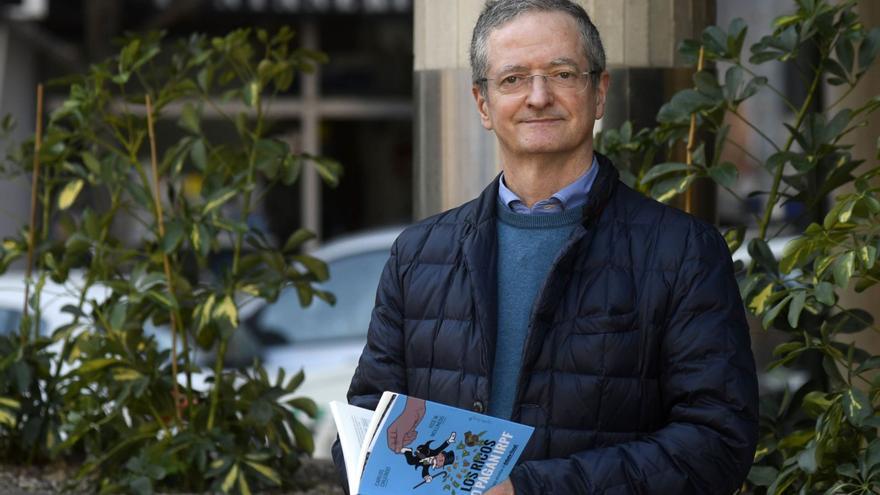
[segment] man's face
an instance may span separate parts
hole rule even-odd
[[[433,467],[436,468],[444,467],[446,458],[445,459],[445,454],[441,452],[434,457],[433,462]]]
[[[553,88],[541,77],[532,78],[531,84],[523,94],[500,94],[491,80],[486,83],[485,97],[475,85],[473,90],[483,126],[495,131],[504,155],[508,158],[523,158],[540,154],[570,155],[583,152],[586,159],[592,151],[592,133],[595,120],[602,117],[608,81],[608,74],[603,72],[597,85],[591,78],[586,90],[576,91]],[[575,19],[563,12],[534,12],[521,15],[491,32],[487,40],[488,68],[487,77],[495,79],[510,74],[545,74],[571,66],[577,73],[589,70]]]

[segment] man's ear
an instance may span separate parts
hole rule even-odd
[[[481,123],[485,129],[490,130],[492,129],[492,124],[488,110],[488,103],[486,98],[481,91],[481,86],[475,83],[472,87],[472,91],[480,117]]]
[[[596,101],[595,100],[596,105],[594,119],[599,120],[604,116],[607,92],[610,84],[610,75],[608,71],[603,71],[599,78],[595,93]]]

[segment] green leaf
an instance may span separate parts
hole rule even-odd
[[[778,275],[779,273],[777,262],[766,241],[759,238],[755,238],[750,241],[748,248],[748,251],[752,258],[753,262],[764,268],[767,272]]]
[[[221,320],[225,319],[232,328],[238,327],[239,322],[238,319],[238,310],[231,296],[227,295],[217,304],[213,308],[213,317],[216,319]]]
[[[865,70],[872,64],[880,48],[880,27],[873,27],[862,42],[859,48],[858,60],[860,70]]]
[[[731,103],[735,103],[738,99],[740,86],[744,77],[744,72],[742,68],[737,65],[730,66],[725,74],[724,98]]]
[[[286,404],[296,409],[301,410],[307,414],[310,417],[314,418],[318,415],[319,411],[317,404],[311,399],[303,397],[299,397],[301,398],[296,398],[286,401]]]
[[[279,486],[282,484],[280,475],[275,470],[270,467],[260,463],[247,460],[244,462],[250,467],[259,473],[273,483],[274,485]]]
[[[292,258],[303,265],[308,271],[314,275],[317,281],[325,281],[330,278],[329,271],[326,263],[319,259],[309,255],[297,255]]]
[[[874,411],[870,401],[864,392],[856,388],[849,388],[843,395],[843,406],[848,420],[855,426],[860,427],[863,420],[873,415]]]
[[[806,449],[805,449],[798,454],[797,461],[798,466],[804,471],[811,474],[816,472],[818,467],[816,456],[816,448],[815,443],[811,442]]]
[[[811,391],[804,396],[802,403],[802,407],[805,413],[811,418],[817,418],[831,407],[831,405],[835,402],[833,398],[829,398],[829,394],[819,391]]]
[[[745,230],[745,226],[738,226],[733,228],[727,229],[724,234],[724,238],[731,254],[735,253],[739,248],[744,240]]]
[[[688,115],[713,108],[719,103],[716,100],[694,89],[686,89],[675,94],[669,103],[675,111]]]
[[[165,233],[160,243],[160,246],[164,253],[169,253],[175,251],[180,244],[184,237],[184,228],[181,222],[176,220],[173,220],[165,224]]]
[[[191,103],[186,103],[183,107],[178,124],[180,127],[196,135],[201,134],[200,123],[200,117],[197,108]]]
[[[873,266],[876,261],[877,250],[874,246],[864,245],[859,247],[856,253],[858,256],[858,260],[863,268],[869,271]]]
[[[214,192],[207,198],[204,206],[201,214],[206,215],[231,199],[239,195],[239,191],[233,187],[226,187]]]
[[[727,35],[717,26],[709,26],[703,31],[701,39],[702,43],[707,51],[722,58],[727,58]]]
[[[202,139],[194,140],[192,147],[190,149],[190,156],[194,165],[199,171],[204,172],[207,166],[207,152],[205,143]]]
[[[727,46],[727,51],[731,58],[738,60],[740,55],[747,31],[748,27],[746,22],[740,17],[732,19],[728,27]]]
[[[799,317],[805,305],[807,292],[804,290],[798,290],[793,292],[791,303],[789,306],[788,317],[789,325],[793,328],[798,328]]]
[[[725,162],[720,165],[709,168],[708,173],[711,178],[717,183],[723,187],[730,188],[734,186],[737,180],[738,174],[737,168],[731,162]]]
[[[313,157],[313,163],[318,173],[327,185],[331,187],[336,187],[342,174],[342,167],[337,161],[321,157]]]
[[[112,370],[113,380],[121,382],[135,380],[141,378],[143,375],[136,370],[131,368],[117,367]]]
[[[770,327],[777,316],[785,307],[791,300],[793,296],[789,294],[780,301],[773,306],[770,310],[765,313],[762,319],[762,325],[764,329],[768,329]]]
[[[688,169],[688,164],[677,162],[668,162],[655,165],[648,170],[641,179],[642,184],[648,183],[658,178],[671,173],[687,171]]]
[[[833,285],[831,283],[823,281],[816,285],[814,295],[819,302],[828,306],[832,306],[835,302],[835,297]]]
[[[851,309],[839,312],[829,318],[825,323],[826,328],[830,334],[844,333],[846,334],[859,332],[873,325],[874,320],[872,315],[866,311],[861,309]]]
[[[249,485],[245,476],[243,474],[238,477],[239,489],[242,495],[252,495]]]
[[[260,89],[260,85],[258,80],[253,80],[246,85],[242,92],[243,102],[249,107],[254,107],[258,104],[259,98]]]
[[[96,175],[101,175],[101,164],[93,154],[87,151],[81,152],[81,156],[83,163],[90,172]]]
[[[294,418],[291,418],[291,427],[297,444],[300,448],[309,453],[314,452],[314,440],[311,431],[303,424]]]
[[[124,363],[120,359],[112,358],[99,358],[84,362],[80,367],[76,369],[76,373],[80,375],[101,370],[107,367]]]
[[[0,425],[4,424],[11,428],[15,428],[17,421],[16,416],[12,415],[7,411],[3,409],[0,409]]]
[[[854,272],[855,255],[853,251],[848,251],[843,255],[838,257],[833,264],[832,268],[834,281],[837,286],[841,288],[846,288]]]
[[[227,473],[221,486],[221,490],[225,493],[229,493],[235,483],[239,473],[239,468],[237,463],[232,465],[231,469]]]
[[[753,297],[749,303],[749,307],[753,312],[754,314],[759,315],[763,313],[767,302],[772,293],[774,287],[774,283],[770,282],[754,297]]]
[[[683,193],[694,179],[696,175],[685,175],[681,176],[675,176],[658,181],[653,184],[650,192],[652,197],[661,202],[667,202],[677,195]]]
[[[851,41],[845,37],[839,37],[835,47],[835,51],[838,61],[847,73],[851,73],[853,70],[854,56],[854,47],[852,41]]]
[[[290,235],[284,245],[283,250],[285,252],[294,252],[305,242],[316,238],[316,235],[312,232],[303,228],[298,229]]]
[[[879,464],[880,464],[880,439],[874,438],[868,446],[865,453],[866,461],[869,470],[873,471],[873,468]]]
[[[80,193],[84,185],[84,181],[81,179],[75,179],[66,184],[59,194],[57,204],[59,210],[65,210],[72,205]]]
[[[791,15],[785,15],[777,17],[773,22],[773,28],[780,28],[785,27],[798,22],[802,19],[800,14],[793,14]]]

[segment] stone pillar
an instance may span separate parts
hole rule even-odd
[[[419,219],[456,206],[476,196],[500,170],[494,135],[481,127],[472,97],[468,51],[472,30],[484,0],[415,0],[414,9],[415,146],[414,173],[414,218]],[[637,125],[651,125],[660,105],[676,91],[691,85],[690,75],[694,69],[676,69],[682,64],[676,49],[682,39],[696,37],[714,18],[714,1],[698,0],[577,0],[585,7],[602,35],[612,79],[604,125],[619,126],[624,120],[634,120]]]
[[[4,154],[10,145],[20,143],[34,132],[37,73],[36,57],[32,48],[27,41],[20,38],[7,26],[0,26],[0,116],[11,115],[15,117],[16,127],[5,139],[0,139],[0,148]],[[19,176],[15,178],[0,178],[0,239],[14,235],[28,223],[30,204],[30,177]]]

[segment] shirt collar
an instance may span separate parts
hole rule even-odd
[[[551,197],[536,203],[532,209],[527,208],[520,198],[506,186],[503,173],[499,182],[498,196],[502,203],[514,211],[521,213],[529,213],[546,212],[546,210],[538,210],[539,205],[557,204],[561,207],[557,211],[563,211],[582,206],[586,203],[589,192],[598,173],[598,164],[594,154],[592,163],[589,169],[572,182],[555,193]]]

